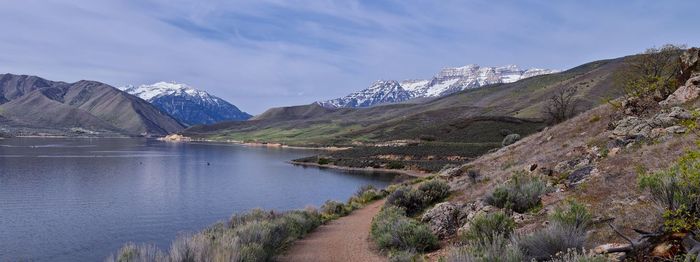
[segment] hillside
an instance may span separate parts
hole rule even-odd
[[[123,91],[141,98],[147,101],[176,119],[182,123],[188,126],[203,124],[211,124],[223,121],[240,121],[249,119],[252,116],[243,112],[234,105],[225,100],[210,94],[205,91],[199,90],[185,84],[170,82],[159,82],[151,85],[129,86],[121,88]]]
[[[495,133],[504,128],[522,129],[526,134],[543,127],[541,110],[547,99],[555,90],[575,85],[580,87],[578,95],[581,99],[580,110],[585,110],[601,103],[604,98],[618,96],[616,89],[612,88],[614,75],[623,63],[623,58],[589,63],[560,73],[531,77],[514,83],[493,85],[464,91],[432,100],[393,104],[364,108],[327,109],[315,104],[310,105],[271,109],[249,121],[238,123],[222,123],[211,126],[200,126],[187,129],[183,132],[188,135],[201,138],[283,143],[294,145],[346,145],[360,142],[367,143],[406,139],[417,140],[422,136],[427,137],[434,136],[437,142],[499,142],[503,137],[494,137],[486,140],[473,138],[472,134],[477,130]]]
[[[43,79],[35,76],[4,74],[0,76],[0,114],[5,120],[2,126],[6,133],[18,135],[46,134],[57,135],[164,135],[182,130],[183,126],[179,122],[143,100],[105,84],[93,81],[80,81],[73,83],[56,82]]]

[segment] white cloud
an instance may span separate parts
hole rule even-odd
[[[700,37],[691,33],[692,19],[692,2],[680,2],[671,8],[666,4],[631,4],[612,6],[605,2],[570,3],[537,1],[502,3],[487,1],[376,1],[369,2],[319,0],[301,1],[227,1],[167,0],[148,1],[30,0],[18,1],[0,1],[0,22],[3,26],[0,42],[0,72],[34,74],[53,80],[75,81],[81,79],[102,81],[113,85],[150,83],[162,80],[184,82],[225,98],[247,111],[258,113],[271,106],[301,104],[342,95],[366,87],[371,81],[382,78],[400,79],[430,76],[441,67],[476,63],[488,65],[512,64],[565,69],[590,60],[624,55],[667,42],[697,43]],[[663,11],[650,14],[651,9]]]

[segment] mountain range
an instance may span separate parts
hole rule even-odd
[[[369,107],[381,104],[402,102],[417,98],[432,98],[444,96],[468,89],[480,87],[493,84],[510,83],[523,79],[535,76],[559,72],[558,70],[544,69],[520,69],[515,65],[511,65],[499,67],[483,67],[472,64],[466,66],[443,69],[430,80],[406,80],[401,82],[394,80],[382,80],[374,82],[369,88],[353,93],[341,98],[316,102],[321,106],[329,108],[346,108]]]
[[[36,76],[5,74],[0,74],[0,131],[10,133],[25,135],[50,134],[55,135],[85,134],[102,135],[122,135],[137,136],[164,135],[182,130],[184,126],[178,121],[147,102],[111,86],[100,82],[83,80],[73,83],[50,81]]]
[[[211,95],[205,91],[199,90],[185,84],[172,82],[160,82],[150,85],[131,86],[121,87],[123,91],[141,98],[188,126],[203,124],[211,124],[222,121],[239,121],[246,120],[252,117],[250,114],[243,112],[238,108],[232,104],[218,97]]]

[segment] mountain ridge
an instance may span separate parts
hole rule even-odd
[[[85,80],[69,83],[57,81],[51,81],[37,76],[8,74],[0,74],[0,115],[7,120],[3,128],[21,134],[35,134],[39,129],[41,133],[58,134],[72,134],[75,129],[83,130],[93,134],[103,134],[136,136],[165,135],[183,130],[184,126],[174,119],[145,101],[106,84],[100,82]]]
[[[122,90],[136,96],[152,104],[161,110],[169,114],[183,123],[188,126],[203,124],[211,124],[222,121],[238,121],[247,120],[253,116],[240,110],[239,108],[225,100],[202,90],[196,89],[186,84],[173,82],[165,82],[161,81],[153,84],[136,86],[130,85],[119,88]]]
[[[430,79],[413,79],[401,81],[391,80],[377,80],[368,88],[350,94],[344,97],[316,102],[320,105],[330,108],[345,108],[369,107],[382,104],[403,102],[417,98],[435,98],[451,94],[468,89],[480,87],[494,84],[509,83],[534,76],[559,72],[558,70],[533,68],[527,69],[520,69],[515,65],[509,65],[498,67],[484,67],[474,64],[457,67],[445,67]]]

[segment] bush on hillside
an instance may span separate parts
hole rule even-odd
[[[506,184],[496,187],[492,193],[485,199],[488,204],[499,207],[510,209],[516,212],[522,213],[526,212],[540,204],[540,197],[545,194],[551,191],[551,188],[547,186],[546,182],[538,177],[530,176],[523,174],[516,174]]]
[[[427,205],[443,200],[449,196],[450,187],[444,180],[438,179],[433,179],[423,183],[418,186],[418,190],[423,192],[425,198],[424,200]]]
[[[579,250],[583,248],[585,237],[585,230],[570,225],[566,225],[555,222],[550,224],[545,228],[524,236],[520,236],[515,240],[518,246],[530,259],[541,260],[549,259],[561,252],[566,252],[567,250],[574,249]]]
[[[425,252],[438,247],[438,239],[426,225],[421,224],[414,220],[407,217],[405,211],[400,208],[392,206],[386,206],[373,218],[370,232],[372,238],[379,248],[387,250],[408,251]]]
[[[392,161],[388,163],[387,163],[385,167],[385,168],[390,169],[402,169],[406,166],[401,162],[397,161]]]
[[[344,216],[350,213],[351,210],[347,207],[345,203],[340,202],[331,200],[327,200],[320,208],[322,213],[329,216],[335,217]]]
[[[326,165],[331,163],[332,161],[330,159],[326,158],[318,158],[317,163],[320,165]]]
[[[382,199],[385,195],[385,193],[371,185],[367,185],[362,187],[354,194],[353,199],[360,204],[366,204],[375,200]],[[353,201],[351,198],[351,202]]]
[[[700,229],[700,151],[689,151],[678,160],[671,167],[666,170],[650,174],[640,175],[639,184],[642,189],[649,190],[654,200],[660,207],[664,209],[664,228],[670,232],[689,232]]]
[[[387,198],[386,205],[390,205],[406,209],[406,213],[410,216],[417,214],[425,208],[442,200],[449,196],[449,185],[443,180],[433,179],[422,183],[415,189],[409,186],[403,186],[393,191]]]
[[[552,215],[550,216],[550,220],[555,223],[558,223],[563,225],[572,226],[579,229],[584,229],[584,230],[590,226],[592,219],[592,215],[588,211],[585,206],[574,201],[568,201],[568,207],[563,209],[561,208],[556,209]]]
[[[487,245],[494,242],[497,238],[502,237],[508,239],[511,235],[515,227],[515,221],[503,212],[494,212],[496,213],[484,214],[476,217],[471,222],[468,230],[462,234],[461,239],[467,243],[477,243],[481,245]]]
[[[585,250],[577,251],[579,250],[568,250],[567,252],[551,260],[551,262],[605,262],[609,261],[605,256],[592,254],[585,252]]]
[[[110,259],[118,261],[269,261],[292,241],[301,237],[320,225],[320,215],[316,210],[294,211],[283,213],[278,213],[259,210],[254,210],[249,213],[233,216],[228,224],[219,223],[199,233],[192,235],[184,235],[177,238],[172,244],[168,254],[163,254],[163,260],[159,260],[157,249],[146,246],[136,246],[132,244],[128,244],[120,250],[116,256]],[[144,260],[140,258],[148,258]]]
[[[506,237],[499,235],[495,235],[493,238],[487,241],[479,242],[475,242],[465,246],[452,248],[448,255],[447,261],[452,262],[519,262],[526,261],[523,252]]]

